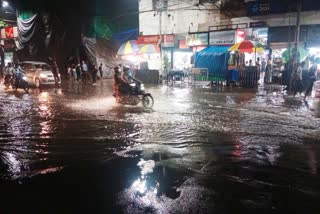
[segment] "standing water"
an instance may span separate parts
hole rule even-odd
[[[2,195],[0,213],[20,213],[24,212],[43,213],[88,213],[236,213],[320,213],[320,187],[319,167],[320,155],[320,119],[316,118],[302,99],[289,97],[280,92],[270,93],[239,89],[179,88],[163,86],[151,86],[146,88],[153,96],[156,102],[152,111],[144,110],[141,106],[131,107],[116,104],[112,95],[112,84],[107,80],[94,86],[77,84],[64,85],[59,89],[31,90],[28,95],[22,91],[0,90],[0,187]]]

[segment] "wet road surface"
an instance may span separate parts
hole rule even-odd
[[[35,89],[26,94],[22,91],[16,91],[0,89],[0,179],[1,199],[0,213],[257,213],[320,213],[320,178],[319,174],[320,148],[320,119],[316,118],[302,99],[289,97],[278,91],[272,92],[237,89],[184,88],[161,86],[150,86],[146,89],[154,95],[155,105],[152,111],[144,110],[141,106],[133,107],[117,105],[113,100],[111,81],[103,81],[94,86],[70,83],[58,89],[51,88],[40,91]]]

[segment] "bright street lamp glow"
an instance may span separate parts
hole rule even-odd
[[[3,1],[2,4],[3,7],[6,7],[10,4],[6,1]]]

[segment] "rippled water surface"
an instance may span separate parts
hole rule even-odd
[[[311,100],[305,102],[300,98],[290,97],[279,91],[268,92],[263,90],[255,91],[240,89],[221,89],[150,86],[146,89],[154,95],[155,105],[153,110],[145,110],[140,106],[134,107],[117,105],[112,96],[111,81],[103,81],[94,86],[75,83],[67,84],[58,89],[32,90],[29,94],[19,91],[0,89],[0,178],[1,200],[0,213],[135,213],[312,213],[320,213],[320,178],[319,174],[320,148],[320,121],[309,108],[312,104]]]

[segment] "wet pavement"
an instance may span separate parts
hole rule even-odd
[[[295,98],[288,96],[277,90],[273,91],[218,88],[198,88],[155,86],[148,86],[147,90],[154,96],[155,105],[152,111],[145,110],[140,106],[134,107],[117,105],[112,96],[112,85],[110,81],[105,80],[93,86],[76,83],[67,84],[58,89],[31,90],[29,94],[19,91],[0,89],[0,181],[1,199],[0,213],[259,213],[320,213],[320,121],[308,107],[312,105],[311,100],[305,103],[302,98]]]

